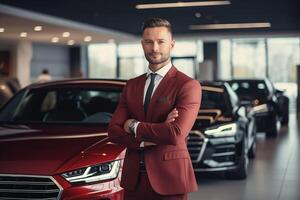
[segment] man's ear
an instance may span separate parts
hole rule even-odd
[[[171,49],[173,49],[175,45],[175,40],[172,40],[171,43]]]

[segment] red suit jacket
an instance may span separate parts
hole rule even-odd
[[[201,97],[201,88],[199,82],[192,79],[179,71],[173,66],[164,77],[156,89],[152,97],[149,105],[147,114],[144,113],[143,104],[144,87],[146,79],[146,75],[144,74],[136,78],[129,80],[123,90],[120,101],[109,126],[108,133],[111,142],[122,144],[128,148],[125,156],[122,174],[121,186],[130,191],[134,190],[137,184],[139,169],[139,156],[137,151],[140,147],[141,140],[156,143],[156,146],[146,147],[145,154],[145,163],[147,172],[151,185],[156,192],[163,195],[171,195],[192,192],[197,190],[197,184],[192,166],[191,160],[187,148],[186,139],[195,121],[200,107]],[[123,131],[123,125],[126,120],[132,118],[141,122],[137,128],[137,138]],[[168,123],[164,122],[173,108],[177,108],[179,115],[174,122]]]

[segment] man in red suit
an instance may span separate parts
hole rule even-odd
[[[170,23],[166,20],[157,18],[153,18],[146,21],[143,26],[142,45],[145,56],[149,63],[149,67],[148,72],[142,75],[128,81],[122,92],[119,104],[114,114],[108,129],[108,134],[111,141],[117,143],[124,145],[127,149],[123,166],[121,185],[124,189],[124,200],[186,200],[189,192],[197,191],[197,183],[194,174],[190,157],[187,148],[186,139],[195,121],[200,107],[201,97],[201,88],[199,82],[189,77],[176,69],[171,63],[170,53],[175,44],[172,35]]]

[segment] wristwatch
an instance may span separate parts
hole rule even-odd
[[[137,122],[138,121],[134,119],[130,121],[132,122],[129,124],[129,129],[130,133],[132,133],[135,137],[135,134],[134,129]]]

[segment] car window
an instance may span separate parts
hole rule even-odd
[[[264,81],[239,81],[235,82],[233,81],[229,84],[231,84],[231,88],[236,92],[240,100],[251,100],[258,99],[263,102],[267,100],[269,93],[270,93],[268,88]]]
[[[121,92],[121,89],[92,89],[63,88],[59,89],[53,89],[49,90],[41,89],[33,89],[24,94],[15,107],[7,106],[11,108],[10,115],[6,116],[6,120],[13,122],[26,122],[59,123],[109,123],[112,116],[117,106]],[[0,120],[3,121],[2,113],[0,111]]]
[[[202,97],[200,109],[218,109],[222,111],[222,113],[226,113],[231,110],[230,102],[229,101],[228,96],[225,91],[224,88],[209,86],[203,86],[202,89]]]

